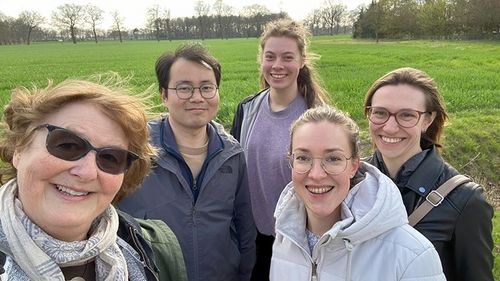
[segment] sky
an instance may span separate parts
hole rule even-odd
[[[99,7],[105,11],[105,18],[100,28],[108,29],[111,25],[112,21],[110,13],[116,10],[124,19],[124,26],[130,29],[136,28],[143,28],[145,25],[147,9],[155,5],[159,5],[161,9],[169,9],[171,13],[171,18],[182,17],[189,17],[194,15],[194,6],[195,0],[140,0],[136,1],[124,0],[0,0],[0,12],[8,16],[17,17],[21,11],[27,10],[40,12],[46,19],[50,20],[52,12],[56,10],[58,6],[69,3],[84,5],[89,3]],[[297,20],[301,20],[305,18],[309,12],[320,7],[324,0],[229,0],[224,0],[224,4],[234,7],[238,12],[242,7],[254,4],[264,5],[272,12],[279,12],[282,10],[286,12],[293,18]],[[369,4],[372,0],[336,0],[346,5],[348,10],[353,10],[361,4]],[[212,5],[216,0],[205,0],[205,3]]]

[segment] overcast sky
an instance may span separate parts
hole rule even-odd
[[[117,10],[124,19],[124,23],[127,28],[141,28],[145,26],[146,12],[148,8],[158,4],[163,9],[169,9],[171,12],[171,17],[185,17],[194,15],[194,0],[138,0],[134,1],[126,0],[0,0],[0,12],[8,16],[17,17],[20,12],[26,10],[37,11],[50,20],[52,11],[55,11],[58,6],[68,3],[73,3],[83,5],[89,3],[99,7],[106,12],[104,20],[101,27],[107,29],[111,24],[111,12]],[[224,0],[224,4],[234,7],[238,12],[242,7],[254,4],[259,4],[268,7],[271,12],[278,12],[282,10],[286,12],[293,18],[297,20],[302,20],[311,11],[321,6],[323,0]],[[355,9],[359,4],[368,4],[372,0],[342,0],[341,2],[345,4],[349,10]],[[213,0],[204,0],[211,5],[216,1]]]

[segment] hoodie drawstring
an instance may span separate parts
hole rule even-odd
[[[351,269],[352,255],[352,251],[354,247],[353,243],[352,245],[349,239],[345,238],[343,240],[348,253],[347,256],[347,260],[346,277],[346,281],[350,281],[351,279]]]

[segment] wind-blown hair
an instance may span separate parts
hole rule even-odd
[[[127,81],[114,73],[93,77],[98,82],[93,82],[85,80],[69,79],[55,85],[50,81],[45,88],[34,87],[30,90],[24,87],[18,87],[12,91],[11,99],[4,108],[0,140],[0,159],[7,164],[0,171],[0,180],[2,184],[12,178],[16,177],[17,171],[12,162],[15,149],[21,150],[30,144],[35,128],[44,123],[47,117],[69,104],[76,103],[86,103],[97,106],[110,119],[118,124],[128,138],[129,145],[128,149],[138,155],[139,159],[133,162],[129,169],[125,172],[122,186],[112,202],[117,202],[136,189],[150,170],[151,160],[156,154],[155,150],[149,143],[149,131],[147,125],[147,109],[144,102],[145,96],[141,97],[133,95],[125,86]]]

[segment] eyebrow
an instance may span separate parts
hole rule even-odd
[[[186,80],[181,80],[183,81],[179,81],[175,82],[175,85],[184,84],[196,84],[192,81]],[[216,82],[209,80],[203,80],[198,83],[200,84],[205,84],[207,83],[216,84]]]
[[[341,148],[329,148],[331,149],[326,149],[326,150],[322,152],[324,153],[339,152],[345,152],[345,150]],[[299,148],[297,148],[292,151],[292,152],[297,151],[301,152],[305,152],[309,153],[311,152],[307,149]]]
[[[295,55],[297,54],[291,51],[286,51],[282,53],[278,52],[277,54],[277,52],[269,51],[265,51],[264,54],[270,54],[277,55],[275,54],[286,55]]]
[[[420,111],[419,109],[407,108],[402,108],[396,111],[395,112],[391,111],[385,107],[381,106],[371,106],[371,108],[378,108],[383,109],[391,113],[395,113],[406,110],[415,111]]]

